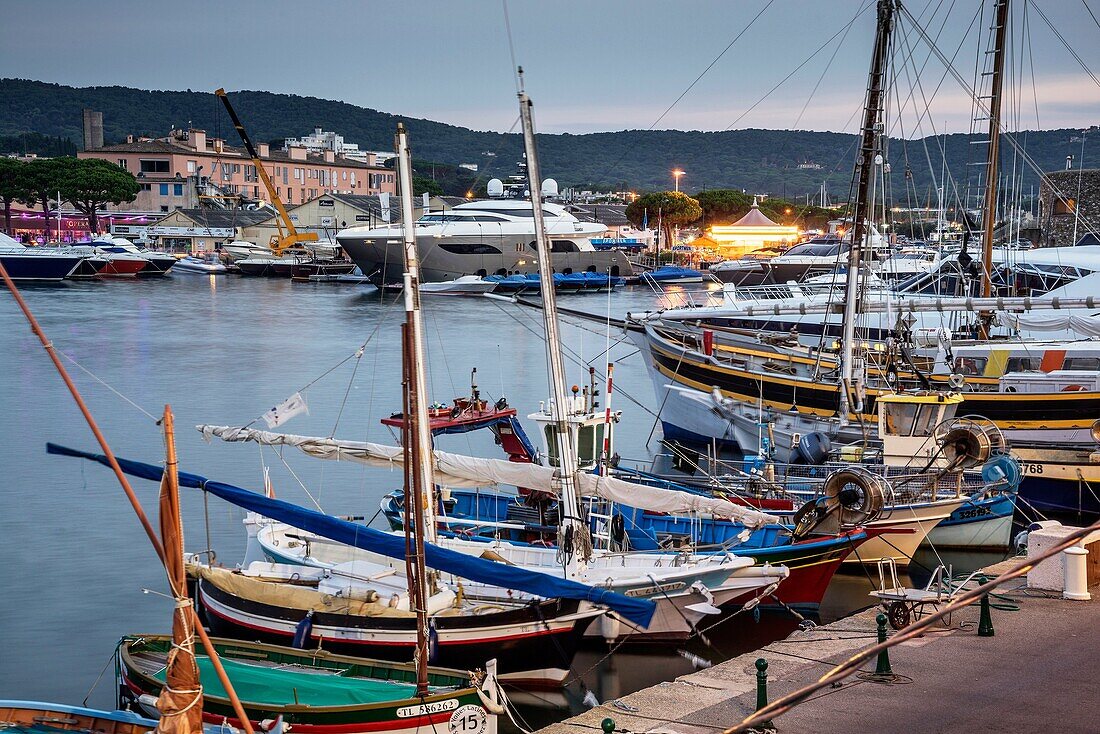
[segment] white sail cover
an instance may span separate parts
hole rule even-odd
[[[693,513],[735,520],[751,527],[780,523],[779,518],[724,500],[673,490],[651,487],[615,478],[579,472],[576,479],[581,493],[649,511],[677,514]],[[254,442],[265,445],[294,447],[315,458],[334,460],[351,460],[375,466],[402,467],[404,450],[398,446],[278,433],[240,427],[199,425],[198,429],[207,441],[216,438],[229,442]],[[503,485],[522,487],[551,493],[555,491],[553,479],[556,470],[541,465],[475,457],[433,450],[435,480],[446,486],[470,488]]]
[[[1100,318],[1090,315],[1086,316],[1067,313],[1059,314],[1026,314],[1007,312],[998,312],[998,321],[1012,328],[1029,331],[1062,331],[1071,330],[1077,333],[1091,337],[1100,337]]]

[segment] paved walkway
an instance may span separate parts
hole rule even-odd
[[[882,685],[849,678],[841,687],[824,691],[774,722],[779,732],[794,734],[829,732],[1008,732],[1057,731],[1061,733],[1100,732],[1100,699],[1096,675],[1100,662],[1100,598],[1095,588],[1092,602],[1071,602],[1022,589],[1022,584],[1009,594],[1020,600],[1020,612],[992,610],[996,636],[982,639],[976,633],[979,610],[975,605],[955,614],[951,631],[933,632],[890,649],[893,672],[910,679],[902,684]],[[761,650],[619,699],[543,730],[539,734],[592,734],[606,716],[614,719],[619,731],[712,734],[745,718],[755,707],[755,660],[761,656],[769,661],[769,693],[772,700],[817,679],[831,666],[816,661],[836,663],[875,641],[875,609],[805,632],[798,632]]]

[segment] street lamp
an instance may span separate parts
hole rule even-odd
[[[677,169],[671,172],[674,179],[675,192],[679,192],[679,180],[685,173],[683,170]]]

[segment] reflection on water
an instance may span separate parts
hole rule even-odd
[[[262,487],[262,467],[268,466],[278,496],[337,514],[373,516],[383,495],[401,484],[399,472],[227,444],[206,444],[186,426],[203,422],[243,425],[302,388],[311,411],[290,423],[289,432],[364,440],[393,441],[377,420],[400,408],[400,295],[332,284],[294,284],[289,281],[177,275],[163,280],[77,283],[24,289],[26,298],[57,348],[89,372],[71,371],[118,455],[156,463],[164,450],[157,425],[97,382],[105,382],[154,416],[169,402],[175,411],[181,468],[249,488]],[[46,440],[93,449],[93,439],[10,297],[0,297],[0,436],[0,461],[6,484],[0,494],[0,618],[4,623],[4,654],[0,656],[0,696],[77,703],[86,697],[122,635],[169,630],[171,602],[141,589],[165,590],[164,575],[110,472],[101,468],[43,454]],[[480,389],[492,401],[503,395],[525,417],[548,393],[537,317],[479,299],[425,299],[425,322],[432,400],[449,400],[468,391],[470,369],[478,366]],[[612,655],[599,642],[580,653],[573,666],[579,681],[565,691],[524,695],[523,714],[532,725],[544,724],[581,709],[586,691],[602,702],[756,648],[789,634],[800,621],[785,612],[715,619],[706,634],[681,647],[622,647]],[[629,343],[615,346],[616,408],[624,411],[615,446],[625,456],[645,458],[661,448],[650,436],[656,400],[642,363]],[[190,550],[212,545],[230,566],[244,555],[243,512],[185,491],[180,501]],[[826,596],[820,615],[825,622],[869,605],[869,575],[859,571],[838,576]],[[636,286],[610,296],[612,315],[682,304],[688,292],[697,303],[705,287],[658,297],[646,286]],[[571,349],[589,359],[605,350],[605,333],[566,326],[562,335]],[[500,455],[489,435],[448,436],[442,448],[486,456]],[[563,296],[567,307],[604,313],[608,296]],[[109,671],[88,700],[93,706],[114,704]],[[134,488],[151,513],[155,513],[157,485],[139,481]],[[964,555],[950,561],[959,572],[990,560]],[[570,364],[569,379],[582,382],[587,369]],[[930,569],[937,561],[922,554],[917,560]]]

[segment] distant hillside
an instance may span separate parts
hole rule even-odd
[[[826,178],[833,198],[847,194],[855,137],[848,133],[748,129],[723,132],[639,130],[578,135],[539,135],[542,171],[562,184],[650,190],[669,187],[672,166],[685,169],[684,189],[729,188],[794,197],[815,193]],[[453,164],[478,163],[481,178],[511,174],[523,148],[520,136],[478,131],[429,120],[409,118],[330,100],[257,91],[232,92],[232,101],[253,138],[264,141],[307,134],[316,126],[335,131],[366,149],[389,150],[397,121],[407,123],[416,158]],[[118,142],[128,134],[164,135],[170,128],[192,125],[234,141],[235,134],[218,100],[210,92],[151,91],[120,87],[77,88],[28,80],[0,79],[0,137],[32,132],[82,143],[81,108],[103,111],[106,142]],[[904,203],[907,189],[923,200],[931,194],[930,159],[938,177],[940,158],[936,139],[892,143],[891,158],[895,202]],[[1026,133],[1027,151],[1043,170],[1063,169],[1066,154],[1076,152],[1076,130],[1052,130]],[[982,147],[970,145],[967,136],[959,134],[947,137],[947,160],[957,180],[965,182],[969,156]],[[1006,170],[1011,170],[1011,145],[1003,145]],[[1037,181],[1029,170],[1024,174],[1025,186]],[[906,159],[911,176],[906,180]]]

